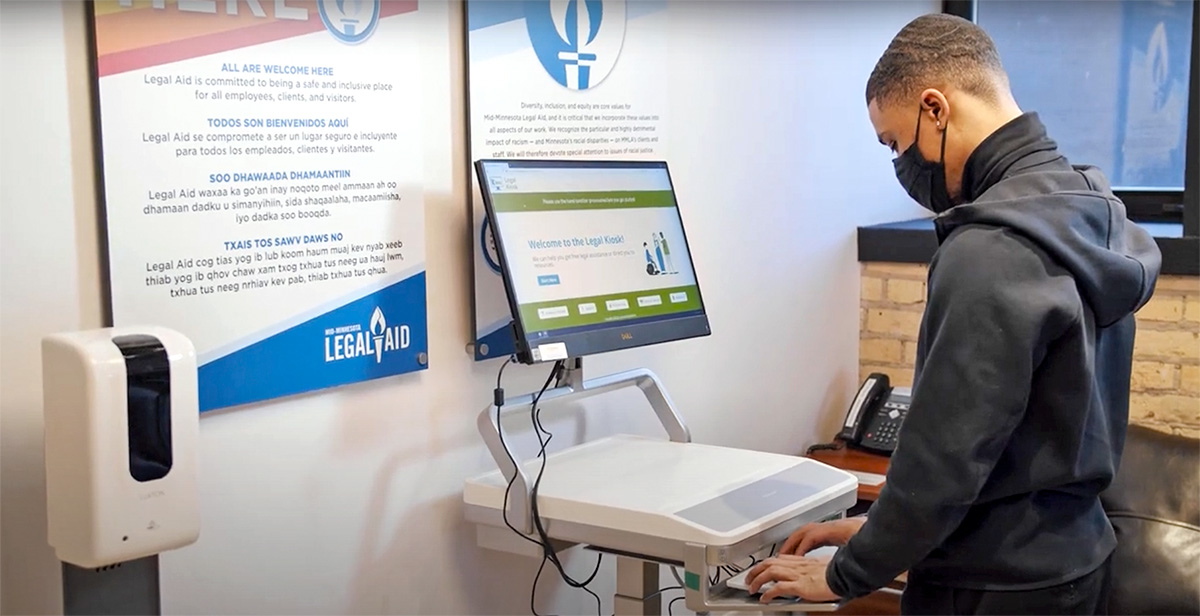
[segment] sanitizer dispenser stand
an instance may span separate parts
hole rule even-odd
[[[44,338],[42,347],[48,540],[63,564],[64,614],[156,614],[160,611],[157,554],[196,542],[200,525],[197,480],[198,401],[196,356],[190,340],[176,332],[160,327],[123,327],[57,334]]]

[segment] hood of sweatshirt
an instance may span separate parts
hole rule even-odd
[[[1100,326],[1108,326],[1141,308],[1152,295],[1161,267],[1161,254],[1153,238],[1145,230],[1127,219],[1124,204],[1114,195],[1104,174],[1092,166],[1072,166],[1049,138],[1036,113],[1025,113],[994,132],[970,155],[964,169],[962,197],[964,204],[951,208],[934,219],[940,244],[956,229],[970,224],[1009,228],[1040,246],[1047,254],[1072,274],[1083,299],[1091,308]]]

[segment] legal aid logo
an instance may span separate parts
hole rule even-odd
[[[318,0],[318,9],[323,22],[332,35],[343,43],[354,44],[361,42],[371,35],[378,23],[381,9],[380,0]]]
[[[373,359],[377,365],[383,362],[385,354],[408,348],[411,342],[410,328],[406,325],[390,325],[381,307],[375,306],[365,330],[361,325],[357,324],[328,329],[325,332],[325,362],[327,363],[363,357]]]
[[[539,61],[548,74],[563,87],[573,90],[586,90],[598,86],[613,70],[623,45],[626,21],[625,0],[543,0],[526,3],[526,20],[529,37]]]

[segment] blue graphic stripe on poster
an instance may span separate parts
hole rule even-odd
[[[475,357],[477,361],[489,359],[507,357],[515,353],[515,347],[512,330],[512,323],[509,321],[497,329],[477,339],[475,347]],[[486,347],[486,354],[481,351]]]
[[[212,362],[232,353],[299,325],[335,309],[391,286],[397,282],[409,278],[425,269],[425,263],[418,263],[395,273],[380,277],[356,289],[351,293],[332,298],[294,315],[271,323],[268,327],[199,354],[198,361],[202,365]]]
[[[418,356],[427,352],[426,277],[422,272],[411,277],[200,367],[199,372],[199,405],[202,412],[426,369],[427,365],[419,362]]]

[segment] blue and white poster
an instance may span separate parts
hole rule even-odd
[[[152,324],[176,329],[191,339],[199,356],[199,408],[203,412],[425,369],[427,348],[424,214],[422,184],[420,25],[414,0],[291,0],[286,3],[110,1],[93,3],[113,322],[118,325]]]
[[[641,160],[666,158],[669,43],[666,0],[468,0],[467,5],[468,83],[471,161],[486,158]],[[514,349],[510,325],[512,319],[476,179],[472,170],[474,269],[474,359],[506,358]]]
[[[1162,190],[1180,190],[1184,185],[1186,130],[1187,126],[1189,71],[1197,69],[1191,56],[1192,12],[1197,9],[1195,1],[1181,0],[1153,2],[1127,0],[1123,3],[1122,60],[1120,70],[1124,71],[1121,106],[1118,110],[1118,133],[1113,174],[1115,185]]]

